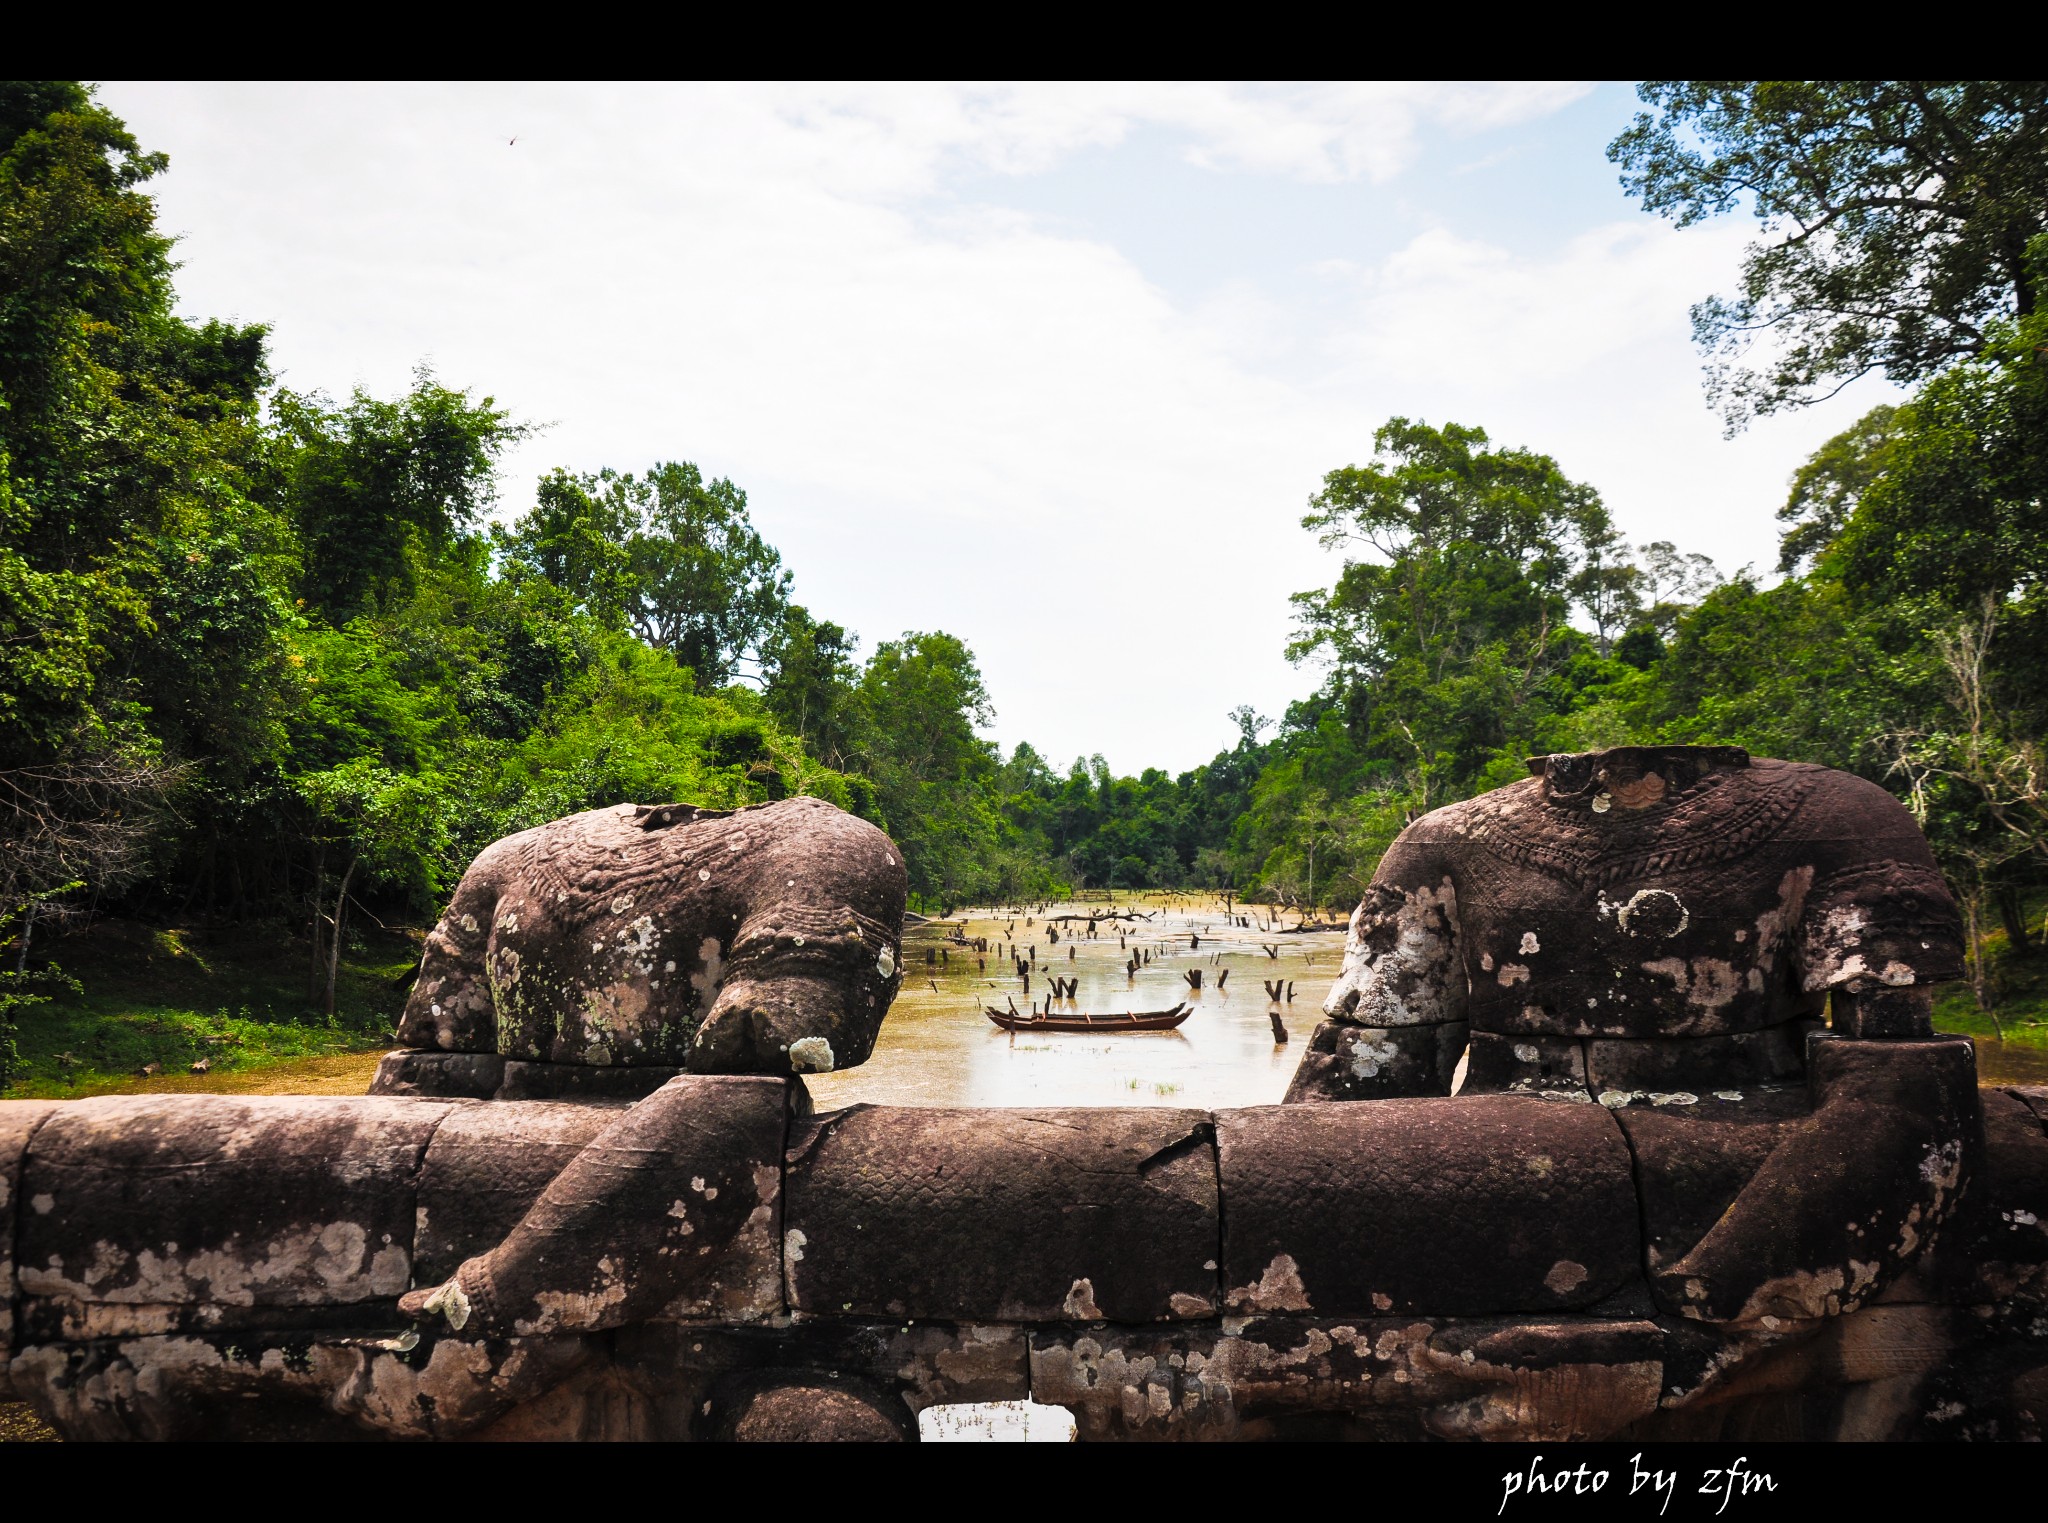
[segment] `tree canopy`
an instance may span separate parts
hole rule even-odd
[[[1924,381],[1958,359],[1982,353],[2000,319],[2030,316],[2040,305],[2043,271],[2029,259],[2029,246],[2048,226],[2048,81],[1652,81],[1639,88],[1649,107],[1608,148],[1628,191],[1681,227],[1747,206],[1766,234],[1748,248],[1737,292],[1705,299],[1692,309],[1696,338],[1713,358],[1709,392],[1734,428],[1751,416],[1805,404],[1875,370],[1905,385]],[[1759,337],[1767,339],[1760,364],[1749,359]]]

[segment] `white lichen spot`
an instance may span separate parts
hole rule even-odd
[[[1375,1309],[1383,1313],[1391,1310],[1393,1306],[1392,1298],[1384,1292],[1374,1292],[1370,1298]]]
[[[1080,1320],[1102,1320],[1102,1315],[1094,1299],[1092,1281],[1086,1277],[1075,1280],[1062,1306],[1068,1315]]]
[[[789,1056],[792,1069],[797,1072],[832,1072],[835,1066],[835,1057],[828,1040],[820,1035],[800,1039],[790,1045]]]
[[[452,1278],[428,1296],[422,1307],[428,1314],[438,1313],[443,1315],[451,1328],[460,1332],[471,1316],[471,1305],[458,1280]]]
[[[1520,954],[1525,955],[1534,954],[1542,951],[1539,940],[1535,932],[1526,932],[1522,935],[1519,947]]]
[[[1722,1090],[1713,1092],[1716,1099],[1729,1102],[1738,1102],[1744,1099],[1743,1093],[1738,1090]]]
[[[1292,1256],[1283,1253],[1275,1256],[1257,1283],[1247,1288],[1247,1297],[1254,1307],[1263,1311],[1309,1311],[1311,1306],[1296,1263]]]
[[[808,1240],[806,1234],[800,1229],[791,1228],[785,1233],[784,1248],[785,1258],[791,1263],[803,1261],[804,1256],[803,1249]]]
[[[634,900],[632,894],[622,894],[614,897],[611,902],[611,913],[616,914],[622,914],[633,906]]]
[[[1604,814],[1612,808],[1612,800],[1610,795],[1605,792],[1595,795],[1591,802],[1592,812]]]
[[[53,1196],[47,1193],[39,1193],[31,1199],[30,1205],[37,1215],[47,1215],[53,1210],[55,1202]]]
[[[702,965],[700,972],[689,974],[689,983],[697,991],[699,1011],[709,1011],[716,999],[722,983],[723,963],[721,945],[716,937],[707,936],[699,943],[698,958]]]
[[[708,869],[699,869],[698,874],[698,878],[700,882],[709,882],[711,875]]]
[[[480,928],[474,914],[463,914],[460,922],[463,928],[470,933],[476,933]]]
[[[1385,1068],[1391,1068],[1400,1056],[1399,1048],[1392,1042],[1389,1033],[1368,1031],[1361,1034],[1352,1044],[1350,1055],[1350,1065],[1353,1076],[1360,1079],[1375,1077]]]
[[[880,952],[876,965],[879,976],[886,979],[892,976],[897,966],[892,948],[885,945]]]
[[[1545,1276],[1544,1283],[1554,1294],[1561,1295],[1569,1294],[1585,1282],[1588,1277],[1588,1271],[1584,1265],[1567,1259],[1556,1262]]]

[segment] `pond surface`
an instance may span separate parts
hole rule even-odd
[[[859,1102],[932,1106],[1183,1106],[1205,1109],[1279,1102],[1341,964],[1343,930],[1295,932],[1296,915],[1285,911],[1278,927],[1263,906],[1226,907],[1219,899],[1153,895],[1107,901],[1062,903],[1008,914],[976,909],[906,930],[903,942],[905,977],[869,1062],[844,1072],[806,1077],[820,1110]],[[1075,999],[1055,1003],[1055,1013],[1111,1014],[1163,1010],[1186,1000],[1193,1011],[1175,1031],[1121,1033],[1009,1033],[991,1023],[980,1007],[1042,1007],[1054,976],[1079,980]],[[1264,980],[1292,982],[1294,998],[1277,1003],[1290,1041],[1275,1042]],[[1012,948],[1036,966],[1027,990],[1009,958]],[[1133,951],[1150,957],[1133,976],[1124,967]],[[1140,918],[1098,921],[1090,935],[1089,912]],[[953,939],[989,940],[986,954]],[[1201,971],[1203,989],[1190,990],[1185,974]]]
[[[820,1110],[858,1103],[934,1106],[1170,1106],[1209,1109],[1278,1103],[1342,963],[1343,930],[1295,932],[1296,915],[1204,897],[1143,895],[1109,901],[1057,903],[1008,913],[976,908],[905,930],[905,980],[866,1065],[805,1080]],[[1193,1011],[1175,1031],[1112,1034],[1005,1032],[987,1019],[980,1007],[1042,1008],[1053,975],[1078,979],[1077,998],[1055,1004],[1056,1012],[1105,1014],[1166,1009],[1185,999]],[[1980,1083],[2048,1085],[2048,1051],[1978,1039]],[[1263,980],[1292,981],[1294,997],[1277,1005],[1291,1040],[1275,1043]],[[1010,962],[1010,949],[1034,964],[1028,991]],[[1134,950],[1151,958],[1131,977],[1123,965]],[[1190,990],[1184,975],[1195,968],[1204,974],[1201,992]],[[990,941],[984,954],[953,939]],[[1086,916],[1138,916],[1097,920],[1091,937]]]
[[[1979,1037],[1976,1041],[1980,1084],[2033,1086],[2048,1085],[2048,1051],[1997,1042]]]

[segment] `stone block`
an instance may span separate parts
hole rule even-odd
[[[607,1112],[604,1125],[545,1186],[503,1241],[459,1266],[462,1301],[448,1312],[451,1325],[524,1336],[598,1330],[644,1319],[713,1317],[742,1323],[781,1313],[781,1163],[793,1081],[763,1076],[681,1075],[635,1106]]]
[[[1466,1045],[1467,1025],[1461,1022],[1381,1028],[1366,1027],[1328,1019],[1317,1026],[1285,1097],[1289,1103],[1364,1100],[1449,1094],[1453,1074]]]
[[[1274,1316],[1183,1328],[1048,1329],[1031,1333],[1032,1400],[1069,1408],[1083,1439],[1446,1438],[1576,1441],[1612,1437],[1654,1411],[1660,1390],[1662,1339],[1652,1322],[1570,1318],[1531,1324],[1398,1318],[1323,1319]]]
[[[1550,1313],[1593,1306],[1636,1280],[1641,1272],[1637,1206],[1628,1150],[1612,1117],[1596,1106],[1511,1096],[1480,1096],[1438,1100],[1390,1100],[1368,1105],[1266,1107],[1218,1113],[1219,1166],[1224,1210],[1224,1280],[1228,1309],[1246,1313],[1482,1315],[1514,1311]]]
[[[1596,1094],[1609,1091],[1640,1091],[1654,1093],[1689,1093],[1704,1097],[1719,1091],[1750,1091],[1766,1085],[1796,1084],[1804,1078],[1804,1050],[1808,1035],[1819,1027],[1817,1022],[1799,1019],[1761,1030],[1708,1036],[1643,1039],[1588,1039],[1585,1044],[1588,1087]]]
[[[369,1089],[369,1094],[439,1098],[492,1098],[504,1080],[505,1060],[495,1054],[400,1050],[383,1055]]]
[[[806,1313],[949,1320],[1142,1322],[1213,1315],[1217,1307],[1218,1217],[1213,1128],[1206,1112],[1163,1109],[980,1110],[858,1107],[818,1117],[791,1139],[785,1257],[791,1306]]]
[[[1614,1112],[1636,1156],[1648,1268],[1654,1272],[1682,1260],[1720,1220],[1769,1157],[1810,1112],[1806,1088],[1749,1093],[1740,1101],[1720,1101],[1711,1096],[1686,1106],[1629,1105]]]
[[[2048,1086],[2009,1086],[2005,1092],[2026,1105],[2048,1127]]]
[[[96,1305],[298,1307],[360,1303],[398,1296],[410,1280],[417,1177],[428,1144],[452,1103],[400,1098],[156,1096],[87,1099],[63,1105],[36,1132],[22,1171],[18,1251],[23,1295]]]
[[[414,1283],[431,1286],[448,1278],[465,1259],[494,1249],[515,1227],[553,1179],[576,1158],[583,1148],[621,1113],[615,1106],[537,1102],[467,1106],[455,1110],[437,1131],[428,1148],[420,1180],[416,1221]]]
[[[543,1100],[596,1100],[637,1101],[655,1092],[683,1071],[675,1066],[590,1066],[565,1063],[510,1060],[503,1062],[503,1080],[496,1097],[501,1100],[528,1101]]]
[[[20,1186],[23,1159],[31,1137],[58,1107],[58,1101],[0,1101],[0,1392],[5,1390],[4,1376],[14,1337],[16,1295],[15,1249],[18,1217],[24,1206]]]
[[[1467,1073],[1460,1095],[1511,1093],[1560,1095],[1574,1099],[1588,1096],[1584,1044],[1578,1037],[1473,1032],[1470,1039]]]
[[[1917,1283],[1943,1301],[2048,1311],[2048,1129],[2032,1109],[2008,1091],[1982,1089],[1985,1153],[1955,1220],[1941,1230]]]
[[[1953,1216],[1964,1188],[1981,1159],[1982,1136],[1973,1049],[1967,1039],[1861,1041],[1822,1033],[1812,1036],[1807,1053],[1813,1111],[1791,1127],[1703,1238],[1676,1261],[1657,1266],[1651,1281],[1661,1304],[1687,1317],[1708,1321],[1747,1321],[1769,1316],[1785,1321],[1841,1315],[1873,1300],[1928,1248],[1938,1229]]]

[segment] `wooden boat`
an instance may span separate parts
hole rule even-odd
[[[982,1007],[984,1014],[998,1026],[1011,1031],[1061,1031],[1105,1034],[1129,1031],[1169,1030],[1181,1024],[1193,1010],[1189,1004],[1181,1003],[1168,1010],[1159,1011],[1097,1015],[1081,1012],[1071,1014],[1041,1013],[1021,1014],[1013,1008],[1006,1011]]]

